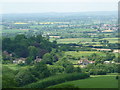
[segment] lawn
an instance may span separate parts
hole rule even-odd
[[[97,76],[91,76],[90,78],[86,79],[79,80],[71,81],[56,85],[49,87],[52,88],[62,88],[63,87],[64,89],[65,86],[72,85],[79,88],[118,88],[118,82],[115,77],[117,76],[115,75],[100,75],[102,76],[99,75]]]

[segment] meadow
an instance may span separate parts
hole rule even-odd
[[[77,51],[79,52],[73,51],[66,51],[65,53],[66,57],[68,55],[70,55],[74,57],[80,57],[85,56],[83,57],[89,56],[95,53],[96,54],[101,56],[105,56],[105,53],[104,52],[94,51]]]

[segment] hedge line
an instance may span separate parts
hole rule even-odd
[[[47,78],[34,83],[24,86],[24,88],[44,88],[54,85],[68,81],[76,80],[83,79],[90,77],[90,75],[86,73],[74,73],[70,74],[63,74],[57,75],[50,77]]]

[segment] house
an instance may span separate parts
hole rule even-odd
[[[61,36],[48,36],[51,38],[61,38]]]
[[[42,59],[37,56],[35,60],[35,62],[40,62]]]
[[[15,64],[25,63],[26,58],[19,58],[15,60],[13,60],[14,65]]]
[[[104,64],[110,64],[110,61],[104,61]]]
[[[82,59],[79,61],[78,60],[78,64],[82,65],[86,65],[95,63],[95,61],[90,61],[84,58]]]
[[[7,51],[3,51],[3,54],[7,56],[10,56],[11,58],[12,54],[9,54]]]
[[[114,61],[104,61],[104,64],[108,64],[112,63],[112,64],[116,62]]]
[[[120,53],[120,50],[118,49],[114,50],[113,49],[113,53]]]

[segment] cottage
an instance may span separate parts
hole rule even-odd
[[[95,61],[90,61],[84,58],[82,59],[79,61],[78,60],[78,64],[82,65],[86,65],[95,63]]]
[[[42,59],[37,56],[35,60],[35,62],[40,62]]]
[[[12,54],[9,54],[7,51],[3,51],[3,54],[7,56],[10,56],[11,58]]]
[[[15,60],[13,60],[13,63],[17,64],[24,63],[25,63],[26,58],[19,58]]]

